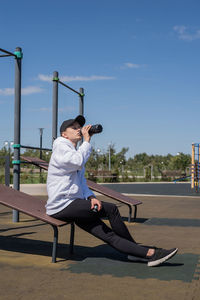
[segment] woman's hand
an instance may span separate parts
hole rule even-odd
[[[90,198],[91,204],[91,209],[94,209],[94,206],[97,205],[98,207],[98,211],[100,211],[102,207],[101,201],[95,198],[90,197],[92,198]]]
[[[84,139],[86,142],[90,142],[91,136],[89,133],[89,131],[91,127],[91,125],[87,125],[83,127],[81,131]]]

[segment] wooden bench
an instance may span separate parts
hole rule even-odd
[[[88,175],[88,179],[93,181],[100,178],[104,181],[104,179],[108,179],[112,182],[116,182],[117,180],[117,174],[114,173],[108,170],[89,170],[87,171]]]
[[[131,222],[132,216],[132,207],[134,207],[134,215],[133,219],[135,220],[137,216],[137,205],[143,204],[142,203],[142,202],[138,200],[131,198],[120,193],[112,190],[108,188],[89,180],[87,180],[87,184],[90,189],[97,192],[110,198],[118,201],[128,206],[129,210],[128,218],[128,222]],[[48,163],[45,161],[38,158],[21,156],[21,157],[23,160],[33,164],[38,167],[48,170]]]
[[[11,208],[19,211],[30,216],[40,220],[52,226],[54,234],[53,238],[52,257],[52,262],[55,263],[57,254],[58,234],[58,227],[70,224],[71,225],[70,240],[70,253],[73,253],[74,239],[74,231],[75,227],[73,222],[67,222],[56,219],[47,215],[45,208],[45,202],[41,199],[32,196],[22,192],[13,189],[0,184],[0,204],[4,205]]]
[[[134,220],[136,219],[137,215],[137,205],[139,205],[143,203],[139,200],[133,199],[120,193],[103,186],[92,181],[88,180],[87,179],[87,184],[90,189],[97,192],[110,198],[118,201],[128,206],[129,210],[128,222],[131,222],[132,212],[132,207],[134,207]]]

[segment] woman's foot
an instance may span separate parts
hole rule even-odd
[[[152,257],[155,253],[155,249],[153,248],[149,248],[147,252],[146,257],[143,257],[145,258],[129,255],[127,256],[128,260],[135,262],[148,262],[150,257]]]
[[[148,258],[148,266],[155,266],[159,265],[173,257],[177,252],[178,250],[178,248],[174,248],[169,250],[163,249],[158,249],[160,248],[156,249],[154,255]]]
[[[147,253],[147,256],[144,258],[130,255],[129,254],[127,258],[131,261],[136,262],[147,262],[148,266],[155,266],[159,265],[173,257],[177,252],[179,248],[175,248],[168,250],[160,248],[156,248],[154,249],[150,248]]]

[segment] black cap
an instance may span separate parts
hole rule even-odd
[[[85,123],[85,119],[82,115],[78,115],[75,119],[71,119],[63,121],[62,125],[60,127],[60,133],[61,133],[67,129],[67,128],[73,124],[73,123],[78,122],[81,127],[83,127],[83,126]]]

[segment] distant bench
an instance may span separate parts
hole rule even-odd
[[[97,178],[108,179],[108,177],[111,181],[112,182],[116,182],[117,180],[117,174],[112,172],[108,170],[89,170],[87,171],[88,175],[88,178],[91,180],[96,180]]]
[[[112,190],[99,184],[97,184],[94,182],[90,180],[87,180],[87,184],[90,189],[97,192],[110,198],[118,201],[128,206],[129,209],[128,222],[131,222],[132,214],[132,207],[134,207],[134,220],[136,219],[137,215],[137,205],[143,204],[142,203],[142,202],[138,200],[131,198],[120,193]],[[21,157],[23,160],[33,164],[38,167],[48,170],[48,163],[45,161],[38,158],[33,157],[29,157],[21,156]]]
[[[70,241],[70,253],[73,253],[74,239],[74,222],[67,222],[56,219],[47,215],[45,209],[45,202],[38,198],[31,196],[27,194],[13,189],[0,184],[0,204],[4,205],[28,215],[44,222],[52,226],[54,232],[52,252],[52,262],[55,263],[57,254],[58,234],[58,227],[71,224]]]

